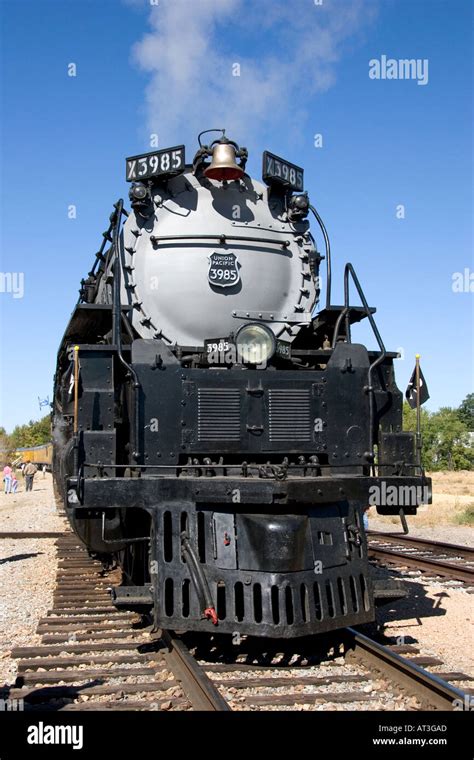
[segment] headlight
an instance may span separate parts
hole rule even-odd
[[[272,331],[265,326],[258,324],[248,324],[240,328],[236,336],[236,342],[239,361],[257,365],[265,362],[269,360],[275,351],[275,337]]]
[[[135,182],[137,183],[133,183],[129,191],[130,200],[142,201],[145,200],[148,194],[148,189],[144,184],[140,182]]]

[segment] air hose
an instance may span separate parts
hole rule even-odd
[[[218,618],[207,580],[203,570],[190,543],[187,533],[184,531],[181,535],[181,543],[182,555],[186,563],[201,606],[203,610],[204,617],[211,620],[214,625],[218,625]]]

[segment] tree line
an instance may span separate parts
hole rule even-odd
[[[8,452],[13,452],[18,448],[37,446],[45,444],[51,441],[51,417],[49,414],[37,421],[31,420],[25,424],[16,426],[11,434],[7,434],[4,428],[0,426],[0,450]]]
[[[458,408],[442,407],[434,413],[421,409],[422,443],[422,462],[426,470],[451,470],[474,469],[474,392],[467,395]],[[51,440],[51,419],[49,414],[40,419],[23,425],[16,426],[11,434],[7,434],[4,428],[0,427],[0,450],[11,453],[18,448],[45,444]],[[403,429],[409,431],[416,431],[416,412],[405,403],[403,409]]]
[[[437,412],[431,412],[421,409],[422,452],[422,462],[425,470],[469,470],[474,469],[474,392],[467,395],[459,407],[441,407]],[[405,402],[403,410],[403,429],[409,431],[416,431],[416,410],[412,409]]]

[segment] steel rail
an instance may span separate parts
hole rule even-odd
[[[228,711],[232,709],[209,678],[204,670],[198,663],[182,641],[171,631],[162,630],[160,637],[169,649],[167,657],[170,668],[182,685],[195,710],[204,711]]]
[[[68,534],[64,532],[46,532],[48,531],[39,532],[11,531],[6,532],[0,532],[0,539],[38,539],[59,538],[63,537]]]
[[[400,564],[431,572],[438,575],[466,583],[474,583],[474,570],[450,562],[413,555],[390,549],[375,547],[369,543],[368,548],[369,556],[385,559],[396,564]]]
[[[352,628],[346,628],[349,646],[354,652],[355,656],[366,662],[370,668],[374,668],[388,674],[391,680],[413,692],[422,701],[423,705],[443,710],[454,710],[456,706],[465,705],[466,693],[435,675],[427,671],[414,663]]]
[[[387,533],[379,531],[373,531],[369,530],[367,534],[369,539],[373,537],[377,541],[381,540],[393,543],[398,543],[416,548],[431,550],[436,550],[440,552],[461,556],[466,559],[470,559],[474,560],[474,548],[465,546],[409,536],[397,533]]]

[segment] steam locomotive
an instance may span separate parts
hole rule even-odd
[[[304,190],[304,169],[265,150],[261,183],[245,173],[248,151],[227,137],[224,130],[206,145],[200,136],[192,164],[186,163],[184,145],[126,158],[126,178],[130,183],[131,212],[118,200],[89,275],[81,282],[80,295],[60,345],[55,380],[53,420],[55,485],[73,529],[93,556],[121,565],[123,582],[112,591],[116,607],[151,613],[156,627],[286,638],[318,633],[374,620],[375,603],[396,593],[372,577],[363,522],[363,510],[372,502],[382,514],[416,513],[422,487],[429,487],[418,458],[414,434],[402,431],[402,396],[395,383],[393,361],[397,354],[386,350],[353,266],[345,265],[343,305],[331,303],[331,251],[324,223]],[[374,351],[352,341],[352,326],[365,318],[370,324],[378,347]],[[320,229],[325,249],[321,254],[309,225],[310,212]],[[396,496],[408,488],[416,495],[410,503]],[[350,288],[357,290],[361,305],[350,304]],[[320,269],[325,260],[325,292],[322,296]],[[389,490],[390,504],[372,496]]]

